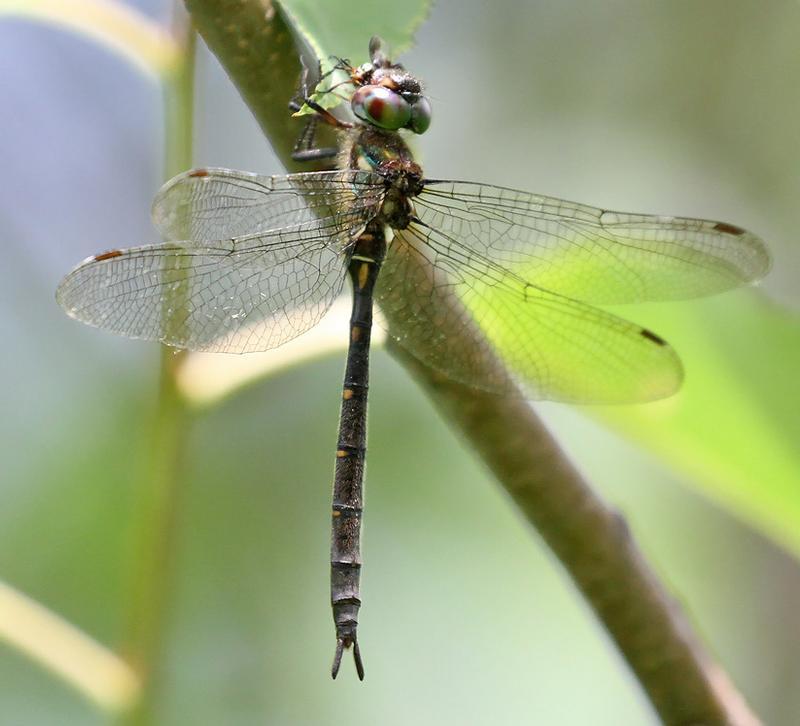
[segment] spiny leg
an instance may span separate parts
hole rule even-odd
[[[314,146],[317,127],[319,120],[339,129],[347,129],[352,128],[353,124],[340,120],[311,97],[308,86],[308,69],[304,64],[296,96],[289,102],[289,109],[296,113],[305,105],[312,109],[315,113],[309,120],[298,138],[292,153],[293,160],[302,162],[322,160],[335,157],[339,151],[337,147],[324,147],[318,148]],[[338,59],[338,63],[326,73],[320,75],[320,82],[339,69],[339,65],[345,61]],[[331,94],[338,87],[348,82],[343,82],[324,91]]]
[[[307,162],[334,158],[338,153],[337,147],[322,147],[318,148],[314,146],[317,127],[319,116],[310,116],[295,144],[292,154],[292,159],[301,162]]]

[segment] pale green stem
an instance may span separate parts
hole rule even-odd
[[[157,407],[149,451],[149,467],[138,489],[137,534],[128,622],[124,647],[126,656],[142,681],[142,698],[122,719],[126,726],[142,726],[153,723],[160,663],[163,655],[165,634],[169,615],[169,596],[171,591],[176,523],[184,482],[184,451],[191,417],[188,405],[177,387],[177,374],[185,354],[164,346],[161,351],[160,382]],[[169,178],[192,165],[192,155],[195,35],[187,20],[176,31],[176,41],[183,51],[183,58],[175,71],[164,79],[165,139],[165,177]]]
[[[110,712],[121,712],[138,699],[139,682],[132,669],[117,655],[56,613],[6,583],[0,581],[0,642],[6,643],[73,687],[86,698]]]

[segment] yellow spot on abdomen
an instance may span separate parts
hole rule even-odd
[[[344,400],[349,400],[353,397],[354,393],[352,389],[344,389],[343,392],[343,396],[342,396]]]
[[[361,328],[358,326],[353,326],[351,329],[351,340],[355,342],[359,340],[361,336]]]
[[[344,458],[348,456],[348,452],[345,450],[337,450],[336,455],[337,458]]]
[[[358,272],[358,283],[359,289],[364,289],[368,279],[369,273],[369,263],[363,261]]]

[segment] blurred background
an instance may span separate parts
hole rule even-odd
[[[605,498],[624,511],[645,554],[686,609],[709,648],[766,723],[790,726],[800,721],[800,471],[798,467],[800,210],[799,3],[738,0],[644,4],[630,0],[603,3],[440,0],[402,61],[425,80],[434,105],[434,124],[418,145],[428,175],[499,183],[615,209],[724,219],[756,231],[771,244],[775,268],[758,291],[737,291],[709,300],[619,311],[670,339],[687,366],[687,391],[660,405],[603,411],[536,404],[565,449]],[[334,640],[328,598],[329,501],[344,351],[336,351],[262,377],[198,414],[189,433],[179,508],[156,722],[166,724],[601,724],[611,726],[657,722],[634,680],[550,553],[397,363],[381,349],[373,351],[361,633],[367,680],[359,684],[349,661],[335,684],[328,675]],[[165,174],[162,94],[158,81],[106,47],[53,26],[0,15],[0,333],[0,578],[111,648],[125,639],[141,512],[135,507],[157,408],[159,347],[116,338],[68,320],[53,300],[57,282],[76,262],[95,252],[156,241],[148,207]],[[194,163],[274,173],[282,171],[247,109],[214,58],[198,44]],[[112,717],[25,654],[0,642],[0,724],[105,724]],[[168,26],[172,6],[163,0],[130,4]]]

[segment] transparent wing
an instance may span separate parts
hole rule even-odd
[[[497,359],[529,398],[585,403],[644,402],[674,394],[682,379],[682,367],[673,349],[653,333],[606,312],[535,286],[438,230],[416,224],[394,237],[377,283],[376,298],[390,321],[399,323],[389,331],[412,355],[450,378],[491,392],[510,393],[507,376],[497,374]],[[471,341],[465,349],[463,340]]]
[[[467,182],[431,180],[414,202],[418,217],[428,226],[442,231],[465,249],[481,256],[546,289],[590,303],[607,304],[680,299],[715,293],[757,280],[767,273],[770,263],[765,244],[753,234],[728,223],[686,218],[624,214],[506,188]]]
[[[165,240],[189,240],[201,243],[260,233],[280,227],[313,222],[316,218],[329,216],[341,210],[356,211],[379,206],[384,190],[383,180],[376,175],[362,171],[340,171],[303,173],[284,176],[266,176],[223,168],[206,168],[184,172],[166,183],[158,193],[153,203],[152,218]]]
[[[114,251],[90,258],[66,276],[57,290],[57,300],[71,316],[84,322],[129,337],[153,340],[190,350],[238,353],[266,350],[280,345],[312,327],[322,316],[341,290],[349,249],[354,238],[362,231],[371,212],[364,210],[322,218],[278,230],[220,241],[181,241]]]

